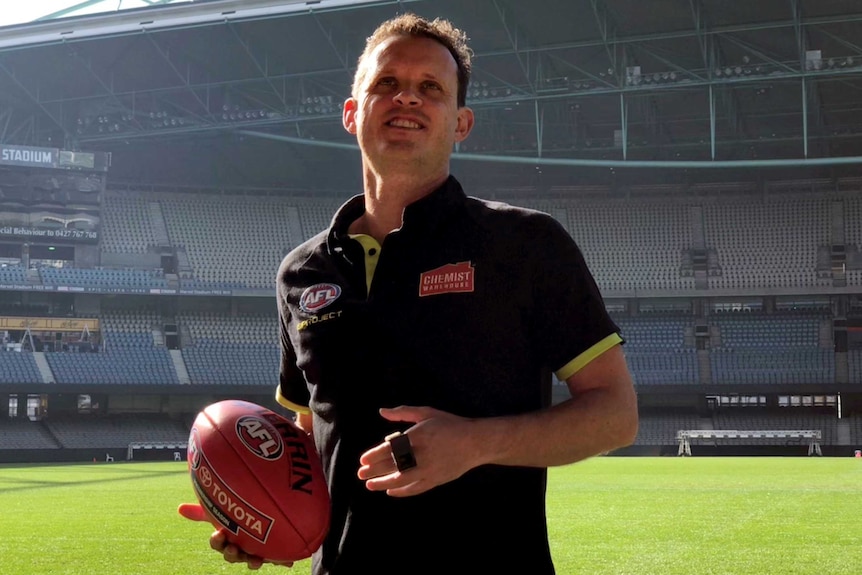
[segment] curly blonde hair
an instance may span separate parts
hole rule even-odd
[[[394,36],[408,36],[429,38],[442,44],[452,54],[457,66],[457,103],[460,108],[466,105],[466,98],[472,67],[472,51],[467,44],[467,35],[447,20],[439,18],[429,20],[412,13],[407,13],[383,22],[367,39],[363,53],[359,57],[352,88],[354,96],[363,81],[366,72],[364,62],[381,43]]]

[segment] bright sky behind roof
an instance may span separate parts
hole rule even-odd
[[[191,1],[189,0],[0,0],[0,26],[28,23],[40,20],[100,13]]]

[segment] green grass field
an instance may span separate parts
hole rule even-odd
[[[641,458],[605,457],[551,470],[548,511],[552,546],[559,575],[858,575],[862,569],[862,461],[851,458]],[[107,463],[72,465],[0,466],[0,572],[4,575],[186,575],[248,572],[243,565],[228,565],[206,545],[211,527],[186,521],[177,515],[175,506],[194,497],[184,463]],[[306,560],[289,571],[266,565],[260,572],[309,574]],[[441,556],[441,575],[456,558]]]

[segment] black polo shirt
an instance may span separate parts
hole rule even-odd
[[[321,551],[314,556],[314,575],[405,574],[440,573],[444,561],[446,573],[527,573],[537,575],[554,573],[548,546],[545,513],[546,469],[486,465],[421,495],[399,499],[367,490],[357,476],[359,454],[383,441],[384,435],[406,427],[382,419],[377,409],[401,405],[428,406],[471,418],[531,412],[550,405],[553,371],[563,380],[594,356],[621,341],[578,247],[562,226],[546,213],[468,197],[452,176],[439,189],[405,208],[402,227],[390,233],[380,247],[371,237],[350,238],[347,227],[365,211],[362,196],[353,197],[337,212],[330,227],[287,254],[278,272],[278,303],[281,322],[282,360],[278,399],[291,409],[313,412],[315,441],[322,458],[332,498],[331,529]]]

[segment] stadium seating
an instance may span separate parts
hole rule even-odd
[[[87,383],[106,384],[179,384],[179,379],[167,349],[155,344],[152,331],[159,323],[155,314],[140,311],[136,313],[105,312],[102,319],[102,346],[98,353],[75,353],[61,352],[47,353],[46,358],[57,382],[75,384]]]
[[[109,190],[103,195],[102,212],[102,238],[100,247],[102,252],[137,254],[146,254],[150,247],[157,244],[157,240],[150,216],[147,199],[137,194],[123,194],[119,192]]]
[[[186,313],[180,316],[180,321],[188,327],[192,340],[183,347],[182,354],[192,384],[244,384],[261,385],[269,383],[276,385],[279,357],[277,320],[274,313],[268,316],[254,315],[245,315],[226,317],[210,313]]]
[[[189,432],[188,427],[181,422],[160,414],[124,414],[122,415],[103,415],[88,417],[73,417],[65,416],[44,418],[44,423],[63,448],[77,449],[86,448],[125,448],[132,442],[172,442],[181,443],[187,441]]]
[[[635,445],[673,445],[677,443],[677,432],[681,430],[702,429],[712,428],[712,421],[708,418],[702,418],[693,414],[642,414],[640,418],[638,434],[635,441]]]
[[[27,281],[27,270],[23,267],[19,265],[0,265],[0,284],[22,285],[26,285]]]
[[[39,371],[32,353],[30,352],[0,351],[0,383],[8,383],[12,384],[25,383],[43,383],[42,377]]]
[[[810,313],[786,314],[727,313],[712,315],[709,322],[719,328],[721,344],[710,350],[712,382],[720,384],[757,384],[833,383],[835,376],[835,356],[831,341],[821,341],[821,325],[829,320],[828,316]]]
[[[703,201],[704,229],[707,245],[717,250],[722,274],[709,276],[709,285],[713,288],[731,288],[810,287],[831,284],[831,279],[818,278],[817,271],[817,248],[830,242],[829,200],[825,196],[813,197],[809,195],[778,194],[766,197],[736,196],[724,201],[717,199]]]
[[[653,316],[627,317],[613,316],[626,341],[624,348],[629,367],[636,385],[670,384],[681,385],[695,385],[699,383],[697,356],[693,344],[693,337],[689,336],[691,343],[686,344],[686,330],[693,331],[693,320],[690,316],[657,314]]]
[[[290,229],[295,203],[283,199],[263,196],[205,195],[160,193],[149,196],[160,203],[169,235],[173,243],[184,247],[193,270],[196,287],[214,285],[229,289],[243,288],[274,289],[275,272],[284,254],[301,241]]]
[[[57,449],[59,445],[47,430],[41,422],[34,422],[24,418],[12,418],[0,417],[0,449]]]

